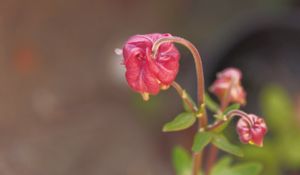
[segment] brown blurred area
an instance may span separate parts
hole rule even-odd
[[[188,38],[204,50],[209,50],[217,38],[222,32],[222,27],[228,27],[228,23],[235,20],[244,13],[266,8],[268,1],[252,0],[239,1],[235,0],[220,1],[172,0],[161,1],[115,0],[106,1],[102,0],[0,0],[0,175],[65,175],[69,174],[76,175],[84,174],[89,175],[115,175],[122,174],[135,175],[173,174],[170,162],[170,145],[180,140],[190,144],[190,138],[181,139],[160,132],[161,125],[181,110],[179,101],[174,91],[168,92],[163,95],[154,98],[167,108],[155,107],[149,110],[138,109],[141,102],[127,86],[122,75],[123,71],[120,58],[114,54],[114,49],[121,46],[127,37],[137,33],[168,32]],[[184,74],[194,74],[190,64],[185,64],[182,69]],[[194,83],[186,84],[187,88],[193,89]],[[191,81],[188,76],[183,82]],[[183,56],[187,56],[188,52],[184,52]],[[209,61],[205,62],[210,67]]]
[[[72,174],[154,174],[167,171],[157,152],[154,139],[150,132],[145,130],[131,115],[135,113],[129,110],[128,100],[130,91],[124,93],[126,86],[121,83],[115,85],[112,74],[110,60],[114,55],[113,50],[119,43],[114,43],[116,39],[122,39],[121,26],[126,32],[126,26],[141,24],[144,19],[132,18],[134,14],[143,12],[138,2],[114,1],[107,2],[95,1],[21,1],[9,0],[0,2],[0,53],[1,57],[0,72],[1,92],[0,109],[0,174],[7,175]],[[147,21],[152,25],[156,20],[152,17],[148,17]],[[118,60],[115,66],[121,67]],[[131,20],[122,21],[120,17]]]

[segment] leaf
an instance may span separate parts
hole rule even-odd
[[[261,99],[263,116],[265,119],[269,129],[272,133],[272,137],[266,139],[267,143],[262,150],[262,152],[254,158],[259,158],[269,164],[265,171],[272,174],[268,172],[274,171],[272,173],[273,175],[276,170],[278,175],[279,173],[278,165],[283,164],[287,165],[287,169],[296,169],[300,167],[300,151],[293,151],[298,149],[300,146],[300,136],[299,138],[300,128],[296,125],[299,123],[295,120],[297,119],[296,107],[293,103],[292,97],[289,92],[279,85],[273,84],[274,85],[269,85],[264,88],[261,94]],[[247,157],[252,156],[253,158],[253,150],[246,150],[248,153]],[[265,146],[270,145],[269,148]],[[272,152],[272,154],[268,153]]]
[[[193,146],[192,149],[194,152],[199,152],[203,150],[205,146],[207,146],[211,141],[213,137],[212,133],[208,132],[198,132],[195,137],[194,140]]]
[[[240,104],[236,103],[234,104],[233,104],[226,108],[224,112],[223,112],[225,115],[229,112],[233,110],[239,109],[240,108]]]
[[[216,165],[212,168],[211,175],[258,175],[262,170],[262,166],[260,163],[252,162],[243,163],[232,166],[230,165],[232,162],[232,158],[228,157],[225,157],[216,163]]]
[[[205,103],[208,109],[212,111],[213,112],[217,113],[218,112],[220,108],[218,104],[210,97],[208,93],[206,93],[205,96]]]
[[[234,145],[228,141],[226,137],[223,135],[219,134],[215,134],[213,139],[212,142],[215,146],[222,150],[237,156],[241,157],[243,156],[243,152],[242,151],[238,146]]]
[[[216,113],[218,114],[214,114],[213,117],[219,120],[224,120],[225,117],[224,114],[220,113]]]
[[[287,149],[283,147],[281,145],[274,142],[269,142],[271,141],[267,140],[266,141],[263,148],[257,149],[257,147],[249,146],[245,146],[243,147],[243,151],[245,155],[245,158],[249,160],[256,160],[263,163],[263,164],[267,165],[264,169],[264,174],[267,175],[282,175],[280,165],[283,164],[288,165],[289,169],[291,169],[290,165],[287,160],[283,158],[286,153],[286,151],[291,150],[289,149],[294,150],[294,149],[290,147]],[[296,153],[295,151],[292,152]],[[296,167],[299,167],[299,163],[298,166]],[[288,145],[291,146],[293,145]]]
[[[166,123],[163,128],[163,131],[166,132],[178,131],[183,130],[187,128],[188,128],[193,125],[196,120],[194,113],[189,112],[186,112],[179,114],[175,119],[170,122]]]
[[[185,109],[185,111],[189,112],[193,112],[192,108],[191,110],[189,104],[184,100],[182,100],[184,109]],[[196,106],[196,104],[190,95],[184,90],[184,93],[187,99],[191,102],[193,106]]]
[[[265,88],[262,92],[261,97],[262,107],[262,111],[267,120],[268,126],[274,130],[272,131],[279,132],[279,134],[286,135],[286,130],[290,131],[292,128],[296,128],[294,124],[297,123],[294,121],[296,117],[293,105],[293,103],[289,95],[282,87],[275,85],[269,85],[269,86]]]
[[[229,174],[227,175],[231,174],[230,169],[230,165],[232,162],[233,161],[231,157],[225,156],[225,157],[218,161],[212,169],[211,171],[211,175],[224,175]]]
[[[222,132],[223,130],[227,128],[227,127],[231,121],[231,119],[230,119],[226,121],[222,124],[218,126],[212,130],[213,132],[218,133]]]
[[[191,168],[192,162],[192,160],[188,152],[183,148],[179,146],[177,146],[173,149],[172,154],[172,163],[175,169],[177,175],[183,175],[189,173]]]
[[[261,172],[263,168],[261,164],[259,163],[251,162],[253,163],[245,163],[237,165],[232,168],[232,175],[259,175]]]

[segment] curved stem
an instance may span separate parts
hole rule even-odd
[[[194,45],[189,41],[183,38],[177,37],[165,37],[167,38],[162,38],[157,40],[153,45],[152,50],[153,58],[156,58],[160,45],[164,43],[169,43],[171,42],[180,44],[188,48],[191,53],[192,53],[195,64],[197,80],[197,98],[198,106],[200,106],[205,103],[204,102],[204,96],[205,92],[204,85],[204,77],[203,73],[202,60],[200,55],[198,51]],[[194,153],[193,156],[193,168],[192,173],[193,175],[197,175],[199,174],[202,162],[202,152],[198,152],[200,153]],[[206,112],[204,109],[203,115],[197,120],[199,120],[198,125],[199,130],[205,130],[207,126],[207,119]]]
[[[204,104],[204,100],[205,88],[204,79],[202,59],[198,51],[194,45],[189,41],[183,38],[179,37],[165,37],[167,38],[162,38],[155,41],[152,47],[152,50],[153,58],[156,58],[160,45],[164,43],[168,43],[172,42],[173,43],[177,43],[182,45],[189,49],[190,52],[192,53],[195,64],[197,80],[197,96],[198,106]],[[204,111],[204,113],[202,117],[198,119],[200,120],[199,124],[199,128],[201,128],[205,129],[207,125],[207,120],[206,111]]]
[[[157,40],[153,45],[152,50],[153,56],[155,59],[158,52],[158,50],[161,44],[171,42],[181,44],[188,48],[189,50],[192,54],[194,59],[197,76],[197,89],[198,99],[198,103],[200,106],[203,102],[204,104],[204,91],[205,93],[204,86],[204,78],[202,64],[202,60],[200,55],[198,51],[194,45],[189,41],[183,38],[177,37],[165,37],[167,38],[162,38]]]
[[[227,119],[230,119],[234,117],[234,116],[238,116],[242,118],[247,121],[248,121],[249,124],[253,123],[252,122],[248,116],[248,114],[240,110],[234,110],[230,111],[227,115]]]
[[[210,131],[218,127],[227,121],[232,119],[233,117],[237,116],[242,118],[246,120],[250,123],[252,123],[252,122],[248,117],[248,116],[245,112],[238,110],[233,110],[227,114],[227,116],[226,120],[221,120],[213,124],[208,126],[207,129],[209,131]]]

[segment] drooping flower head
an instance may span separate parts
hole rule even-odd
[[[261,118],[253,114],[248,114],[247,117],[243,117],[239,119],[236,130],[239,135],[239,138],[242,143],[246,143],[253,144],[257,146],[262,147],[263,145],[263,141],[264,137],[267,132],[267,127],[265,121]]]
[[[242,75],[239,69],[235,68],[228,68],[217,74],[217,78],[210,88],[210,91],[216,95],[220,100],[220,101],[224,100],[224,97],[226,97],[229,103],[232,102],[238,103],[244,105],[246,102],[246,93],[241,85],[241,81]]]
[[[179,52],[176,48],[172,43],[165,43],[161,44],[155,57],[151,53],[153,44],[157,40],[161,38],[173,36],[170,34],[166,34],[152,33],[154,34],[137,35],[133,36],[127,40],[123,48],[124,64],[126,68],[126,79],[129,85],[133,90],[142,94],[144,100],[148,100],[149,94],[154,95],[158,94],[161,89],[166,89],[175,79],[178,72],[179,66],[179,60],[180,56]]]

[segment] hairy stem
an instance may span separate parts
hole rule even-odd
[[[157,40],[153,45],[152,50],[153,57],[156,58],[160,45],[164,43],[169,43],[171,42],[180,44],[188,48],[191,53],[192,53],[195,64],[196,71],[197,77],[197,98],[198,106],[200,106],[205,103],[204,102],[204,96],[205,92],[204,85],[204,77],[203,73],[202,60],[200,55],[198,51],[194,45],[189,41],[183,38],[177,37],[165,37],[167,38],[162,38]],[[197,175],[199,174],[202,163],[202,152],[198,152],[193,154],[193,164],[192,175]],[[205,130],[207,126],[207,117],[205,109],[203,113],[203,115],[197,120],[199,120],[198,125],[199,130]]]

